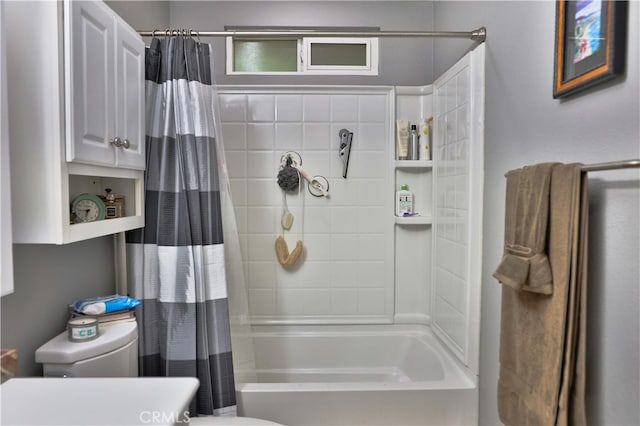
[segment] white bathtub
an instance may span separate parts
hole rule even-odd
[[[239,379],[236,388],[240,415],[266,419],[290,426],[315,425],[465,425],[477,424],[477,377],[471,374],[445,350],[427,328],[387,326],[328,327],[309,326],[293,328],[255,327],[259,330],[253,333],[256,351],[256,371],[236,371]],[[252,381],[242,383],[249,376]]]

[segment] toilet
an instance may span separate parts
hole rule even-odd
[[[79,343],[69,341],[67,331],[59,334],[37,349],[35,355],[35,360],[43,365],[43,376],[49,377],[138,377],[138,336],[137,325],[135,321],[112,324],[100,325],[98,338],[93,340]],[[238,426],[276,426],[280,424],[265,420],[242,417],[219,417],[205,416],[190,418],[190,424],[204,426]]]
[[[138,336],[137,325],[135,321],[106,325],[100,324],[98,338],[84,342],[70,342],[67,331],[56,336],[37,349],[35,355],[35,360],[43,365],[43,376],[48,377],[133,377],[138,376]]]
[[[201,417],[191,417],[189,421],[189,425],[202,426],[270,426],[283,426],[279,423],[271,422],[271,421],[245,417],[222,417],[205,416]]]

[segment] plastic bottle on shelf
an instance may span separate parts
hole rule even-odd
[[[429,116],[422,122],[421,127],[421,132],[423,136],[423,144],[424,148],[423,150],[424,156],[422,156],[424,160],[432,160],[432,123],[433,117]]]
[[[395,208],[395,212],[396,216],[400,217],[404,216],[405,213],[409,214],[413,214],[413,195],[408,189],[408,185],[404,184],[396,193]]]
[[[416,124],[412,124],[410,129],[408,153],[408,160],[419,160],[420,155],[419,154],[419,137]]]
[[[396,155],[398,160],[408,160],[409,140],[410,122],[407,120],[396,120]]]

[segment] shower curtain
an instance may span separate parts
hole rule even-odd
[[[200,387],[190,406],[190,415],[235,415],[236,407],[223,236],[219,173],[217,144],[213,105],[214,90],[208,46],[189,37],[153,38],[146,52],[146,138],[145,209],[145,227],[127,233],[128,285],[132,295],[142,301],[136,312],[139,326],[139,374],[143,376],[186,376],[199,378]]]

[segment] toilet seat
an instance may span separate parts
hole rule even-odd
[[[284,425],[266,420],[246,417],[228,417],[206,416],[202,416],[200,417],[191,417],[189,421],[189,425],[204,426],[282,426]]]

